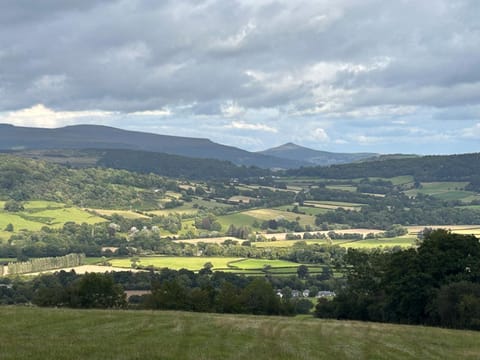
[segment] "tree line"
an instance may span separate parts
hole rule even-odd
[[[344,258],[347,277],[347,284],[332,301],[320,301],[316,308],[316,316],[326,318],[348,319],[411,324],[423,324],[456,328],[480,330],[480,242],[475,236],[454,234],[444,230],[427,230],[418,248],[388,253],[376,251],[368,253],[350,249]]]

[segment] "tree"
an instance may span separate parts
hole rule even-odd
[[[279,314],[280,308],[280,302],[273,289],[271,284],[262,279],[255,279],[242,291],[241,298],[243,307],[247,313],[256,314],[263,314],[268,315]]]
[[[14,231],[14,227],[12,223],[10,223],[5,227],[5,231],[9,232],[13,232]]]
[[[137,268],[139,261],[140,263],[140,258],[136,256],[130,259],[131,263],[131,267],[133,268]]]
[[[432,308],[432,315],[438,316],[439,325],[448,327],[464,329],[464,328],[480,330],[480,284],[464,281],[447,284],[443,286],[439,289],[437,297],[434,302]]]
[[[122,286],[115,283],[111,274],[91,273],[87,273],[80,278],[77,282],[73,284],[71,292],[71,306],[85,308],[115,308],[122,307],[126,304],[125,295]]]
[[[214,267],[212,263],[210,262],[206,262],[203,266],[203,267],[199,272],[199,274],[204,275],[209,275],[213,273],[212,268]]]
[[[22,203],[14,200],[10,200],[10,201],[5,202],[4,206],[4,210],[10,212],[19,212],[24,210],[24,207]]]
[[[299,278],[304,279],[308,276],[309,272],[309,268],[305,265],[299,265],[297,269],[297,274]]]

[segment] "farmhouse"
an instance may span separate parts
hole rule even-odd
[[[332,298],[336,296],[335,292],[329,291],[319,291],[316,296],[316,298]]]

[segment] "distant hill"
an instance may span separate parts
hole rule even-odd
[[[234,178],[245,180],[251,178],[268,176],[272,174],[270,170],[257,167],[238,166],[228,161],[187,157],[178,155],[137,150],[121,149],[45,149],[41,150],[5,151],[5,153],[28,159],[42,160],[48,162],[75,168],[104,167],[104,168],[121,169],[141,173],[152,173],[168,177],[198,180],[224,180]]]
[[[308,163],[293,159],[284,159],[262,154],[250,152],[237,148],[216,143],[207,139],[182,137],[155,134],[133,131],[128,131],[106,126],[92,125],[76,125],[53,129],[21,127],[5,124],[0,124],[0,150],[56,149],[86,149],[90,148],[101,149],[130,149],[171,154],[197,158],[207,158],[230,161],[236,165],[256,166],[264,168],[296,168]]]
[[[337,165],[326,167],[308,167],[297,169],[287,170],[286,174],[290,176],[311,176],[334,179],[347,179],[377,177],[384,177],[389,178],[404,175],[411,175],[418,181],[468,181],[480,188],[480,153],[474,153],[470,154],[444,155],[414,157],[392,158],[387,158],[383,160],[371,161],[367,161],[359,163]]]
[[[379,155],[375,153],[337,153],[315,150],[292,143],[286,143],[286,144],[259,152],[260,154],[298,161],[308,162],[310,165],[325,166],[337,164],[342,164],[355,162],[375,157]]]

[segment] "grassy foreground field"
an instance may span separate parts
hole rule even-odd
[[[13,307],[0,307],[0,333],[0,347],[2,360],[41,359],[183,359],[207,360],[223,359],[336,359],[480,359],[480,332],[447,330],[436,328],[300,318],[266,317],[238,315],[220,315],[196,313],[148,311],[102,311]]]

